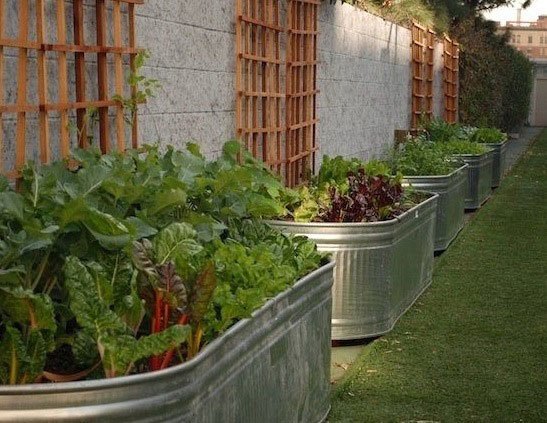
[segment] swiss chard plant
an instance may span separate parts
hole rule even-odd
[[[266,300],[276,295],[304,274],[319,266],[322,258],[308,240],[281,235],[247,218],[270,217],[285,213],[284,204],[296,194],[288,189],[261,164],[242,151],[237,143],[229,142],[218,160],[206,160],[194,144],[182,152],[171,148],[164,153],[150,146],[120,154],[101,155],[95,150],[76,150],[70,162],[78,165],[70,169],[64,161],[41,167],[30,164],[24,169],[19,191],[14,191],[4,178],[0,182],[0,384],[20,384],[41,381],[68,381],[86,378],[114,377],[138,372],[158,370],[194,357],[204,345],[239,319],[247,317]]]

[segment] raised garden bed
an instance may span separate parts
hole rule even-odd
[[[501,142],[503,143],[488,144],[484,144],[486,147],[491,148],[493,153],[492,176],[492,180],[491,187],[494,188],[499,187],[500,183],[505,171],[505,167],[507,146],[507,142]]]
[[[439,195],[437,207],[434,249],[438,252],[446,250],[450,244],[456,237],[463,227],[465,217],[464,213],[465,201],[467,190],[467,171],[468,165],[466,164],[447,175],[431,176],[406,176],[404,181],[418,190],[432,192]]]
[[[237,421],[321,421],[328,412],[332,267],[324,257],[308,239],[284,236],[258,220],[283,210],[278,198],[285,189],[276,177],[246,154],[237,143],[228,143],[219,159],[207,161],[192,144],[186,151],[159,152],[155,146],[102,156],[92,151],[75,151],[73,170],[60,161],[49,166],[25,168],[18,193],[0,179],[0,421],[125,421],[129,422],[178,421],[196,422]]]
[[[490,196],[492,191],[491,187],[492,183],[493,163],[493,152],[489,151],[480,155],[470,154],[466,154],[456,155],[455,157],[461,160],[468,165],[468,183],[467,192],[465,200],[465,209],[470,210],[474,210],[480,208],[483,203],[487,201]]]
[[[36,384],[20,386],[0,386],[0,422],[103,422],[107,421],[126,422],[273,422],[319,422],[324,420],[329,410],[330,380],[330,333],[332,270],[335,265],[331,263],[313,272],[254,312],[252,318],[242,320],[208,345],[191,361],[156,372],[104,380],[51,384]]]
[[[317,244],[318,250],[331,253],[336,264],[334,276],[333,295],[332,338],[336,340],[356,339],[376,336],[390,331],[398,320],[430,284],[432,279],[434,238],[437,200],[438,196],[434,195],[396,218],[379,222],[351,223],[326,223],[314,222],[306,223],[274,221],[270,223],[275,227],[288,233],[306,236]]]

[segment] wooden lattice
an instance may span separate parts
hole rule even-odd
[[[287,76],[286,89],[287,94],[286,117],[287,132],[286,136],[287,150],[287,182],[288,186],[294,186],[306,180],[314,172],[315,153],[317,149],[316,140],[316,126],[318,122],[316,108],[317,86],[316,82],[317,70],[317,45],[318,29],[317,25],[318,7],[322,3],[318,0],[289,0],[287,14],[288,32],[286,72]]]
[[[98,131],[101,150],[107,153],[111,148],[111,135],[116,136],[116,148],[123,151],[126,147],[123,103],[112,98],[116,95],[123,97],[126,89],[136,96],[136,87],[128,87],[124,77],[124,56],[129,59],[130,67],[134,70],[135,58],[139,51],[136,47],[135,24],[135,6],[145,0],[95,0],[95,21],[86,23],[84,12],[84,0],[74,0],[72,10],[73,31],[68,35],[67,11],[64,0],[20,0],[6,11],[5,0],[0,0],[0,173],[15,178],[27,159],[27,148],[37,149],[42,163],[51,161],[53,145],[50,131],[51,121],[57,117],[59,124],[59,131],[52,140],[58,140],[58,157],[65,157],[69,154],[72,138],[80,147],[87,147],[89,138],[90,110],[98,110]],[[5,136],[4,121],[14,114],[16,121],[15,140]],[[6,49],[17,59],[17,72],[6,73]],[[38,118],[38,140],[30,139],[27,119]],[[17,87],[16,102],[5,103],[5,84]],[[15,144],[15,164],[9,168],[5,165],[4,152]],[[96,81],[88,80],[90,56],[97,59]],[[5,24],[15,21],[18,25],[17,37],[8,37],[5,32]],[[109,92],[108,57],[113,58],[114,65],[113,92]],[[96,27],[96,39],[90,43],[83,38],[86,25],[90,28]],[[37,78],[37,96],[35,102],[28,99],[32,96],[27,84]],[[95,98],[87,98],[86,84],[96,83],[98,88]],[[137,146],[137,123],[135,118],[132,127],[132,145]],[[114,111],[115,131],[109,128],[109,109]],[[74,66],[75,83],[71,83],[69,76],[69,66]],[[36,22],[35,39],[31,39],[30,22]],[[76,130],[71,130],[71,114],[76,114]],[[31,75],[29,71],[33,60],[36,60],[36,75]],[[57,77],[53,79],[47,75],[53,65]],[[109,30],[111,26],[113,42],[109,44]],[[52,25],[55,29],[55,34],[47,34]],[[107,3],[111,3],[112,11],[107,11]],[[56,96],[50,95],[56,87]],[[123,27],[128,29],[124,38]],[[56,97],[56,101],[51,101],[49,96]],[[122,19],[127,19],[125,26]],[[35,17],[30,16],[34,11]]]
[[[459,44],[455,41],[446,36],[444,38],[444,103],[445,107],[444,118],[446,122],[455,123],[458,121],[458,109],[459,87]]]
[[[436,36],[435,32],[428,28],[426,35],[425,52],[425,117],[429,120],[433,119],[434,97],[434,56],[436,40]]]
[[[425,83],[427,78],[426,73],[426,46],[427,36],[426,38],[427,29],[419,24],[414,22],[412,26],[412,115],[411,124],[413,129],[417,128],[423,115],[426,110],[426,85]]]
[[[315,131],[317,122],[316,112],[317,34],[317,20],[319,0],[289,0],[287,4],[287,25],[280,23],[279,0],[237,0],[236,7],[236,88],[237,92],[236,109],[236,124],[237,134],[254,156],[260,158],[275,171],[285,176],[288,185],[293,186],[303,181],[313,170],[316,147]],[[281,43],[286,40],[286,56],[282,58]],[[285,79],[281,72],[285,70]]]
[[[280,48],[280,38],[285,29],[280,25],[279,10],[279,0],[236,0],[236,88],[237,92],[236,107],[236,127],[238,138],[242,140],[255,157],[260,158],[275,171],[282,173],[285,162],[283,143],[285,128],[282,122],[282,109],[284,105],[285,94],[281,84],[281,67],[283,63]]]

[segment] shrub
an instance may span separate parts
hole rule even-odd
[[[479,17],[471,16],[461,20],[453,27],[452,34],[459,42],[461,46],[460,61],[460,121],[466,124],[477,126],[497,127],[507,131],[525,123],[529,112],[529,105],[532,86],[532,65],[526,57],[511,46],[507,44],[507,35],[498,35],[495,23],[487,21]]]

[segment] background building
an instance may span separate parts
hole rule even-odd
[[[518,17],[516,21],[508,21],[505,26],[500,26],[500,31],[509,31],[510,34],[509,43],[532,59],[547,59],[547,15],[540,15],[537,21],[533,22],[525,21],[521,21]]]

